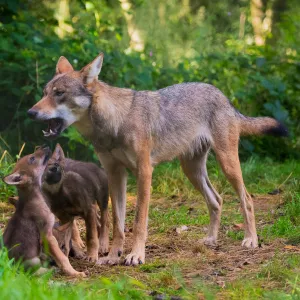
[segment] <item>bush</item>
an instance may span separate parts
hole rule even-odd
[[[43,88],[49,79],[53,77],[56,62],[61,55],[66,56],[77,70],[89,62],[101,51],[105,51],[105,60],[100,78],[110,84],[122,87],[153,90],[177,83],[192,81],[201,81],[210,83],[221,89],[224,93],[242,113],[252,116],[265,115],[272,116],[286,124],[290,128],[291,136],[287,139],[263,138],[252,138],[242,139],[241,145],[243,158],[254,152],[264,156],[272,156],[279,160],[289,157],[299,157],[300,109],[299,95],[300,81],[299,51],[282,52],[280,47],[276,48],[248,46],[244,43],[236,41],[230,34],[224,33],[223,39],[228,38],[225,44],[217,51],[215,46],[211,51],[206,50],[190,58],[183,58],[172,65],[146,51],[142,53],[126,51],[125,43],[129,40],[123,28],[125,22],[118,5],[111,3],[102,3],[99,9],[97,2],[73,1],[71,6],[73,32],[60,39],[55,32],[58,23],[53,6],[46,1],[25,1],[11,0],[6,2],[2,10],[0,56],[1,78],[0,82],[2,107],[0,129],[1,134],[0,147],[16,154],[25,140],[26,144],[24,154],[31,152],[35,145],[44,143],[41,131],[44,126],[30,120],[25,112],[41,98]],[[86,142],[77,134],[70,130],[59,140],[62,145],[69,144],[69,156],[84,159],[93,159],[93,150],[86,151]],[[288,40],[287,36],[296,28],[292,23],[283,22],[283,41]],[[92,12],[97,9],[101,14],[101,26],[89,20],[96,18]],[[297,43],[290,46],[297,47]]]

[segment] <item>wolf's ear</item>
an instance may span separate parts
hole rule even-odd
[[[22,175],[17,171],[3,178],[3,180],[6,184],[11,185],[19,185],[24,184],[28,182],[28,177],[26,175]]]
[[[104,53],[100,53],[93,61],[83,68],[80,72],[82,77],[83,77],[84,83],[88,84],[92,82],[96,79],[97,81],[98,77],[99,73],[100,73],[104,57]]]
[[[63,56],[61,56],[58,61],[56,67],[56,74],[60,74],[69,72],[74,71],[74,70],[72,66],[68,60]]]
[[[63,150],[60,145],[61,144],[57,144],[53,153],[52,158],[53,158],[58,161],[62,161],[66,158],[65,157]]]

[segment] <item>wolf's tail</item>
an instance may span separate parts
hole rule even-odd
[[[250,135],[261,135],[263,134],[277,136],[287,136],[289,135],[288,130],[283,124],[276,120],[272,118],[268,117],[255,117],[257,118],[242,116],[244,115],[239,114],[240,126],[240,134],[241,136]]]

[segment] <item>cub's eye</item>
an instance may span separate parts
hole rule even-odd
[[[33,156],[31,157],[30,158],[30,163],[34,162],[35,161],[35,157]]]
[[[55,94],[57,96],[62,96],[64,93],[64,91],[56,91]]]

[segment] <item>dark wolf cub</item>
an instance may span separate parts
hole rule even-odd
[[[51,155],[51,151],[48,147],[44,148],[39,147],[35,152],[20,159],[17,163],[12,173],[4,178],[5,183],[17,186],[19,199],[16,205],[16,210],[12,217],[9,221],[3,235],[4,246],[8,249],[9,257],[21,260],[24,264],[25,268],[35,267],[40,265],[41,245],[45,241],[49,248],[50,253],[59,267],[63,270],[65,274],[72,276],[85,276],[84,272],[78,272],[74,270],[66,256],[62,253],[54,236],[52,230],[54,225],[55,219],[44,199],[41,189],[41,179],[48,160]]]
[[[86,228],[87,256],[88,260],[93,261],[98,261],[98,252],[104,254],[108,252],[109,243],[108,220],[108,186],[107,177],[104,171],[94,164],[77,161],[65,158],[64,152],[59,144],[57,144],[52,156],[49,160],[48,164],[43,176],[43,191],[46,196],[49,205],[52,211],[58,218],[62,224],[73,221],[75,216],[80,216],[85,220]],[[97,205],[99,206],[101,215],[100,223],[98,221],[98,212]]]

